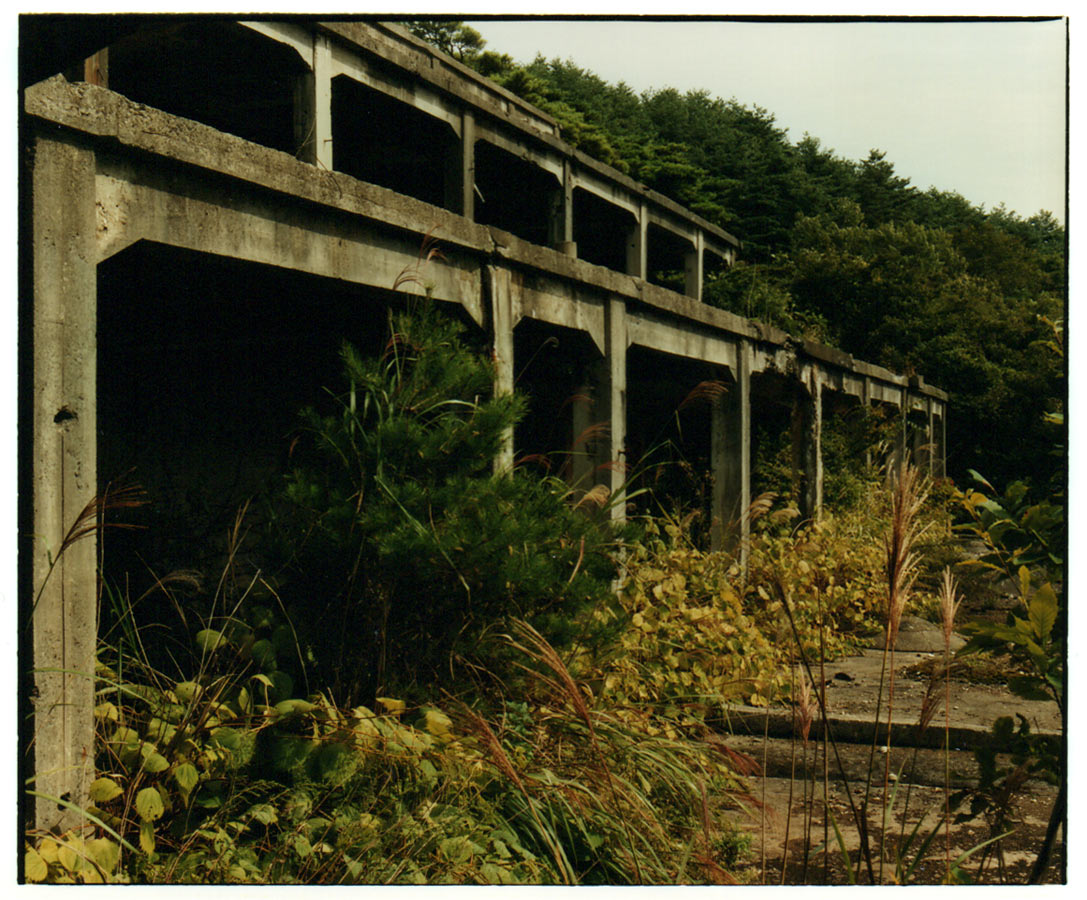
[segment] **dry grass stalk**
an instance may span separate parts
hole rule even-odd
[[[957,594],[957,585],[951,573],[950,567],[946,567],[943,573],[940,592],[940,602],[942,631],[944,640],[945,708],[945,857],[945,876],[947,883],[951,883],[950,791],[950,751],[949,744],[950,722],[950,643],[956,616],[962,599]]]
[[[678,410],[682,410],[690,404],[701,401],[713,402],[727,393],[729,388],[726,383],[718,380],[707,380],[696,385],[678,405]]]
[[[905,462],[900,466],[892,495],[891,523],[889,532],[885,537],[885,571],[887,588],[886,627],[886,640],[884,648],[884,668],[889,662],[889,675],[886,747],[882,804],[882,816],[881,843],[885,840],[888,809],[887,804],[890,785],[890,749],[894,702],[895,673],[894,668],[894,649],[901,620],[917,575],[917,568],[920,558],[914,548],[917,541],[926,529],[918,522],[918,514],[927,496],[927,491],[918,469]],[[885,854],[881,847],[880,862],[880,881],[882,882]]]
[[[604,774],[615,812],[620,818],[630,846],[631,858],[637,880],[640,884],[643,879],[628,821],[623,811],[611,772],[599,744],[593,720],[583,692],[579,688],[559,655],[545,638],[527,622],[515,621],[514,628],[529,646],[509,640],[510,645],[550,669],[557,677],[557,681],[542,675],[543,680],[554,688],[561,688],[560,695],[565,695],[577,715],[586,726],[593,751]]]
[[[607,439],[610,434],[610,424],[607,422],[598,422],[588,426],[577,435],[573,441],[572,446],[575,450],[588,444]]]
[[[904,609],[917,574],[917,568],[920,558],[913,548],[926,529],[916,520],[920,509],[927,497],[927,490],[923,484],[918,469],[905,464],[900,470],[892,497],[892,513],[890,530],[885,538],[885,567],[888,594],[887,617],[887,646],[893,649]]]
[[[598,484],[584,494],[574,505],[575,510],[585,505],[601,509],[606,506],[610,498],[611,492],[609,486],[602,484]]]
[[[539,818],[534,801],[494,732],[483,718],[466,706],[462,706],[462,710],[472,730],[481,737],[489,754],[499,771],[513,783],[524,798],[539,832],[548,843],[558,870],[569,885],[574,882],[560,850]]]

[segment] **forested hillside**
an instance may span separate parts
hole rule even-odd
[[[568,142],[693,210],[742,239],[741,263],[706,285],[705,301],[839,347],[863,359],[906,373],[916,372],[950,393],[948,466],[953,477],[975,468],[998,483],[1026,476],[1039,488],[1061,479],[1062,460],[1050,452],[1055,437],[1045,422],[1062,411],[1064,388],[1061,357],[1045,344],[1059,341],[1065,291],[1065,233],[1058,221],[1046,210],[1025,218],[1001,207],[986,212],[952,191],[919,190],[877,149],[860,161],[843,160],[811,134],[793,142],[769,110],[715,97],[707,91],[652,90],[639,94],[623,83],[610,84],[571,61],[537,59],[525,65],[488,48],[472,29],[450,23],[415,23],[415,32],[556,117]]]

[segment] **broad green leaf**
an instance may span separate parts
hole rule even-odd
[[[48,864],[54,864],[59,863],[59,849],[57,843],[51,838],[44,838],[37,847],[37,851],[46,862]]]
[[[386,697],[378,697],[377,700],[384,708],[387,714],[398,715],[406,708],[405,701]]]
[[[138,732],[134,729],[123,726],[118,726],[113,733],[110,739],[111,743],[122,744],[128,743],[131,744],[138,744],[140,740]]]
[[[275,669],[276,654],[273,644],[267,639],[263,639],[254,643],[250,651],[253,659],[264,671],[271,671]]]
[[[444,742],[452,740],[453,736],[450,729],[452,723],[448,716],[439,710],[435,709],[428,709],[425,714],[425,722],[427,730],[433,735]]]
[[[197,646],[203,653],[211,653],[222,647],[227,646],[228,642],[224,633],[214,629],[203,629],[196,634],[194,639]]]
[[[141,822],[139,837],[139,846],[146,854],[150,855],[154,852],[156,843],[155,841],[154,828],[152,822],[148,821]]]
[[[293,692],[293,679],[285,672],[280,669],[271,674],[272,685],[277,699],[286,699],[290,698]]]
[[[27,882],[36,883],[45,881],[48,877],[49,872],[48,865],[39,853],[33,847],[27,847],[24,857],[24,876]]]
[[[120,859],[120,846],[107,838],[102,837],[89,841],[86,846],[88,854],[103,871],[110,873],[115,870]]]
[[[278,821],[278,816],[275,809],[271,804],[263,803],[252,807],[249,811],[249,817],[265,825],[273,824]]]
[[[123,790],[116,782],[107,777],[100,777],[91,783],[88,790],[91,801],[98,805],[109,802],[122,794]]]
[[[156,752],[152,752],[146,755],[143,765],[145,771],[154,774],[164,771],[169,767],[169,762],[165,757]]]
[[[112,702],[105,702],[95,707],[94,712],[94,718],[106,721],[118,721],[119,715],[117,708]]]
[[[1035,635],[1043,642],[1049,638],[1056,620],[1058,612],[1058,601],[1051,585],[1047,583],[1038,589],[1031,601],[1028,610],[1030,622]]]
[[[141,819],[147,822],[151,822],[161,817],[165,811],[162,799],[158,791],[153,786],[140,790],[136,798],[136,810]]]
[[[60,843],[58,847],[58,856],[60,864],[69,872],[75,872],[82,866],[82,860],[80,854],[83,850],[83,846],[74,847],[70,838]]]
[[[211,740],[214,744],[232,751],[237,751],[241,745],[241,737],[236,730],[224,727],[215,729],[211,734]]]
[[[184,682],[180,682],[175,685],[174,692],[180,702],[184,704],[188,704],[201,693],[201,686],[195,682],[189,681]]]
[[[197,784],[199,780],[199,774],[196,768],[190,762],[185,762],[178,766],[175,770],[173,774],[176,781],[181,790],[186,794],[190,793]]]
[[[311,712],[317,708],[313,703],[299,699],[288,699],[280,702],[275,705],[274,710],[277,717],[287,717],[305,714]]]

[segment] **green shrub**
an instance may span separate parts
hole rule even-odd
[[[504,436],[525,410],[519,395],[493,395],[494,366],[466,345],[461,326],[426,302],[413,312],[390,316],[389,340],[382,356],[366,358],[349,345],[343,348],[346,389],[336,397],[334,414],[305,413],[306,429],[294,451],[295,466],[286,488],[287,505],[279,519],[281,545],[288,556],[284,593],[321,668],[320,677],[344,703],[368,698],[394,684],[448,680],[451,659],[488,667],[501,666],[500,649],[490,636],[509,614],[530,620],[554,641],[566,641],[576,611],[604,599],[615,568],[608,551],[613,536],[605,521],[570,507],[564,483],[515,471],[494,473],[493,464]]]

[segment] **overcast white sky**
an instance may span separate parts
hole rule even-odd
[[[491,48],[526,63],[538,53],[570,60],[611,82],[624,81],[638,91],[657,88],[705,89],[713,95],[768,109],[795,143],[807,131],[847,160],[863,159],[873,147],[884,150],[898,173],[922,190],[930,186],[955,191],[990,210],[1002,202],[1025,217],[1045,208],[1064,221],[1065,191],[1065,22],[783,22],[710,21],[689,19],[663,22],[574,20],[473,21]]]

